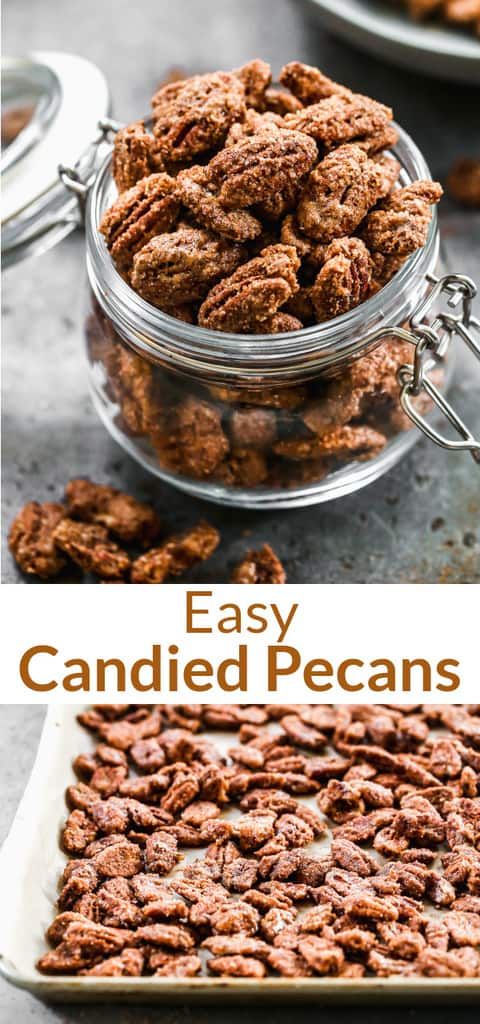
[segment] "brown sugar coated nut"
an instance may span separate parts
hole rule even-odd
[[[131,188],[139,181],[147,177],[152,173],[164,170],[162,159],[158,153],[154,137],[145,130],[144,123],[140,121],[129,125],[117,133],[115,137],[112,158],[112,174],[119,193],[123,192]]]
[[[164,86],[153,96],[152,103],[154,124],[153,129],[161,154],[174,163],[192,159],[221,145],[231,124],[237,120],[241,120],[245,112],[245,89],[239,77],[233,73],[215,72],[210,74],[200,75]]]
[[[122,193],[112,207],[104,214],[100,227],[112,258],[119,271],[126,273],[130,270],[135,253],[140,249],[153,237],[172,228],[176,221],[179,209],[179,201],[176,191],[175,180],[165,173],[157,173],[144,178],[127,191]]]
[[[230,582],[240,584],[261,584],[265,583],[276,584],[284,584],[286,580],[286,573],[280,561],[269,544],[265,544],[259,551],[250,551],[244,559],[235,567]]]
[[[282,305],[294,294],[298,287],[296,272],[299,262],[296,250],[292,247],[281,245],[266,247],[260,255],[241,267],[229,278],[223,280],[211,290],[199,311],[199,322],[201,326],[235,332],[243,332],[254,331],[257,326],[275,314]]]
[[[11,525],[8,540],[10,549],[17,563],[24,573],[47,579],[57,576],[66,565],[66,560],[56,546],[53,536],[56,527],[66,513],[62,505],[55,503],[46,503],[30,502],[20,512]]]
[[[86,572],[91,572],[102,578],[109,579],[119,579],[126,575],[130,567],[130,559],[127,553],[123,551],[113,542],[109,539],[107,530],[102,526],[95,524],[80,523],[68,518],[62,518],[54,531],[53,536],[55,546]]]
[[[100,742],[92,755],[76,757],[93,783],[99,762],[106,768],[114,753],[124,773],[137,766],[133,750],[151,737],[165,753],[164,765],[142,762],[144,798],[110,797],[108,788],[70,813],[61,837],[70,858],[61,879],[59,910],[46,934],[52,948],[37,962],[40,972],[113,977],[151,975],[178,978],[212,974],[222,977],[321,977],[352,978],[394,976],[480,978],[480,927],[478,827],[480,808],[479,705],[178,705],[142,706],[100,705],[78,717]],[[204,849],[182,866],[183,850],[190,848],[197,829]],[[216,748],[215,729],[233,733],[228,755]],[[466,767],[470,774],[469,796],[465,796],[462,779]],[[304,801],[316,793],[321,815]],[[140,781],[133,775],[121,787]]]
[[[95,484],[88,480],[78,479],[69,482],[65,492],[65,498],[69,517],[88,522],[97,523],[105,527],[122,541],[127,543],[137,541],[146,546],[158,535],[160,523],[154,511],[151,507],[112,487]]]
[[[173,232],[164,234],[157,232],[155,237],[137,253],[133,261],[132,284],[143,298],[162,308],[167,308],[180,302],[189,302],[203,298],[211,286],[221,277],[226,277],[241,263],[242,251],[240,246],[200,229],[183,227]]]
[[[195,527],[181,535],[171,538],[160,547],[152,550],[141,556],[133,563],[131,577],[133,583],[163,583],[166,577],[180,575],[198,562],[208,558],[218,546],[219,540],[218,532],[206,523],[202,522]]]

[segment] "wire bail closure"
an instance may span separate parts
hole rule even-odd
[[[429,293],[413,313],[409,322],[409,330],[401,329],[391,332],[412,343],[415,347],[413,364],[400,367],[397,375],[401,390],[400,397],[402,409],[414,424],[432,441],[447,451],[469,451],[476,462],[480,465],[480,439],[476,439],[470,430],[427,374],[444,359],[453,338],[457,337],[465,343],[472,354],[480,361],[480,321],[472,315],[472,305],[477,292],[476,285],[468,276],[456,274],[448,274],[439,279],[428,277],[432,287]],[[422,393],[426,393],[430,400],[454,428],[462,440],[451,440],[435,429],[415,407],[413,399]],[[456,316],[447,310],[438,312],[430,323],[426,316],[437,299],[446,296],[448,308],[453,311],[461,304],[461,312]],[[478,334],[478,341],[473,333]]]
[[[82,176],[77,165],[73,168],[60,164],[58,168],[58,175],[63,186],[75,196],[78,202],[79,222],[82,226],[85,221],[85,210],[87,197],[96,175],[96,155],[99,148],[102,144],[109,141],[110,134],[116,134],[124,125],[108,117],[97,122],[98,134],[92,142],[89,152],[90,160],[92,166],[86,176]]]

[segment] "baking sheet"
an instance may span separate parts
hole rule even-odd
[[[139,1002],[184,1002],[220,1000],[245,1001],[293,1000],[338,1002],[401,1001],[472,1001],[480,996],[480,979],[379,978],[345,979],[332,977],[295,979],[269,977],[262,980],[206,977],[182,979],[147,977],[138,978],[46,977],[36,970],[35,963],[46,948],[45,931],[55,915],[58,881],[67,859],[60,849],[59,835],[67,813],[64,798],[65,787],[75,779],[71,763],[76,754],[94,747],[93,737],[76,722],[76,715],[89,706],[49,707],[32,774],[10,832],[0,854],[1,917],[0,924],[0,972],[7,980],[44,998],[73,1002],[112,1000]],[[215,742],[231,745],[231,734],[222,735],[215,731]],[[188,857],[199,857],[200,851],[189,851]]]

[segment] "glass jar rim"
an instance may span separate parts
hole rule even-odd
[[[160,361],[188,373],[205,372],[234,380],[241,372],[243,383],[284,373],[290,376],[300,372],[315,372],[336,366],[363,353],[381,337],[382,329],[399,325],[408,319],[425,291],[427,274],[435,267],[439,248],[437,211],[434,207],[426,244],[409,257],[390,281],[372,297],[349,312],[331,320],[292,332],[263,335],[236,334],[209,330],[172,317],[142,299],[116,270],[99,227],[103,213],[116,196],[110,195],[113,185],[110,152],[100,167],[89,195],[86,213],[87,267],[90,285],[104,313],[110,318],[121,337],[137,351],[154,361]],[[411,138],[399,125],[395,124],[399,141],[388,152],[400,162],[402,184],[431,178],[430,170],[421,152]]]

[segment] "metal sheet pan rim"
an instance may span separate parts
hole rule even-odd
[[[345,979],[328,977],[293,979],[279,978],[247,979],[203,977],[183,979],[146,977],[138,978],[96,978],[61,976],[44,977],[35,970],[33,959],[30,970],[17,967],[11,946],[11,937],[16,928],[31,927],[31,917],[27,901],[18,898],[18,889],[28,876],[36,840],[40,843],[42,817],[47,814],[44,799],[46,791],[52,797],[49,785],[53,783],[54,791],[53,798],[61,819],[64,814],[63,796],[66,780],[60,745],[64,727],[70,723],[70,728],[81,706],[61,706],[48,709],[33,769],[9,833],[0,853],[0,877],[2,881],[2,905],[5,911],[0,922],[0,975],[13,984],[46,999],[77,1002],[107,999],[150,1000],[155,1002],[227,1000],[264,1001],[280,999],[320,1000],[354,1002],[419,1000],[471,1001],[480,999],[480,979],[390,977],[386,978]],[[48,833],[56,846],[55,829]]]

